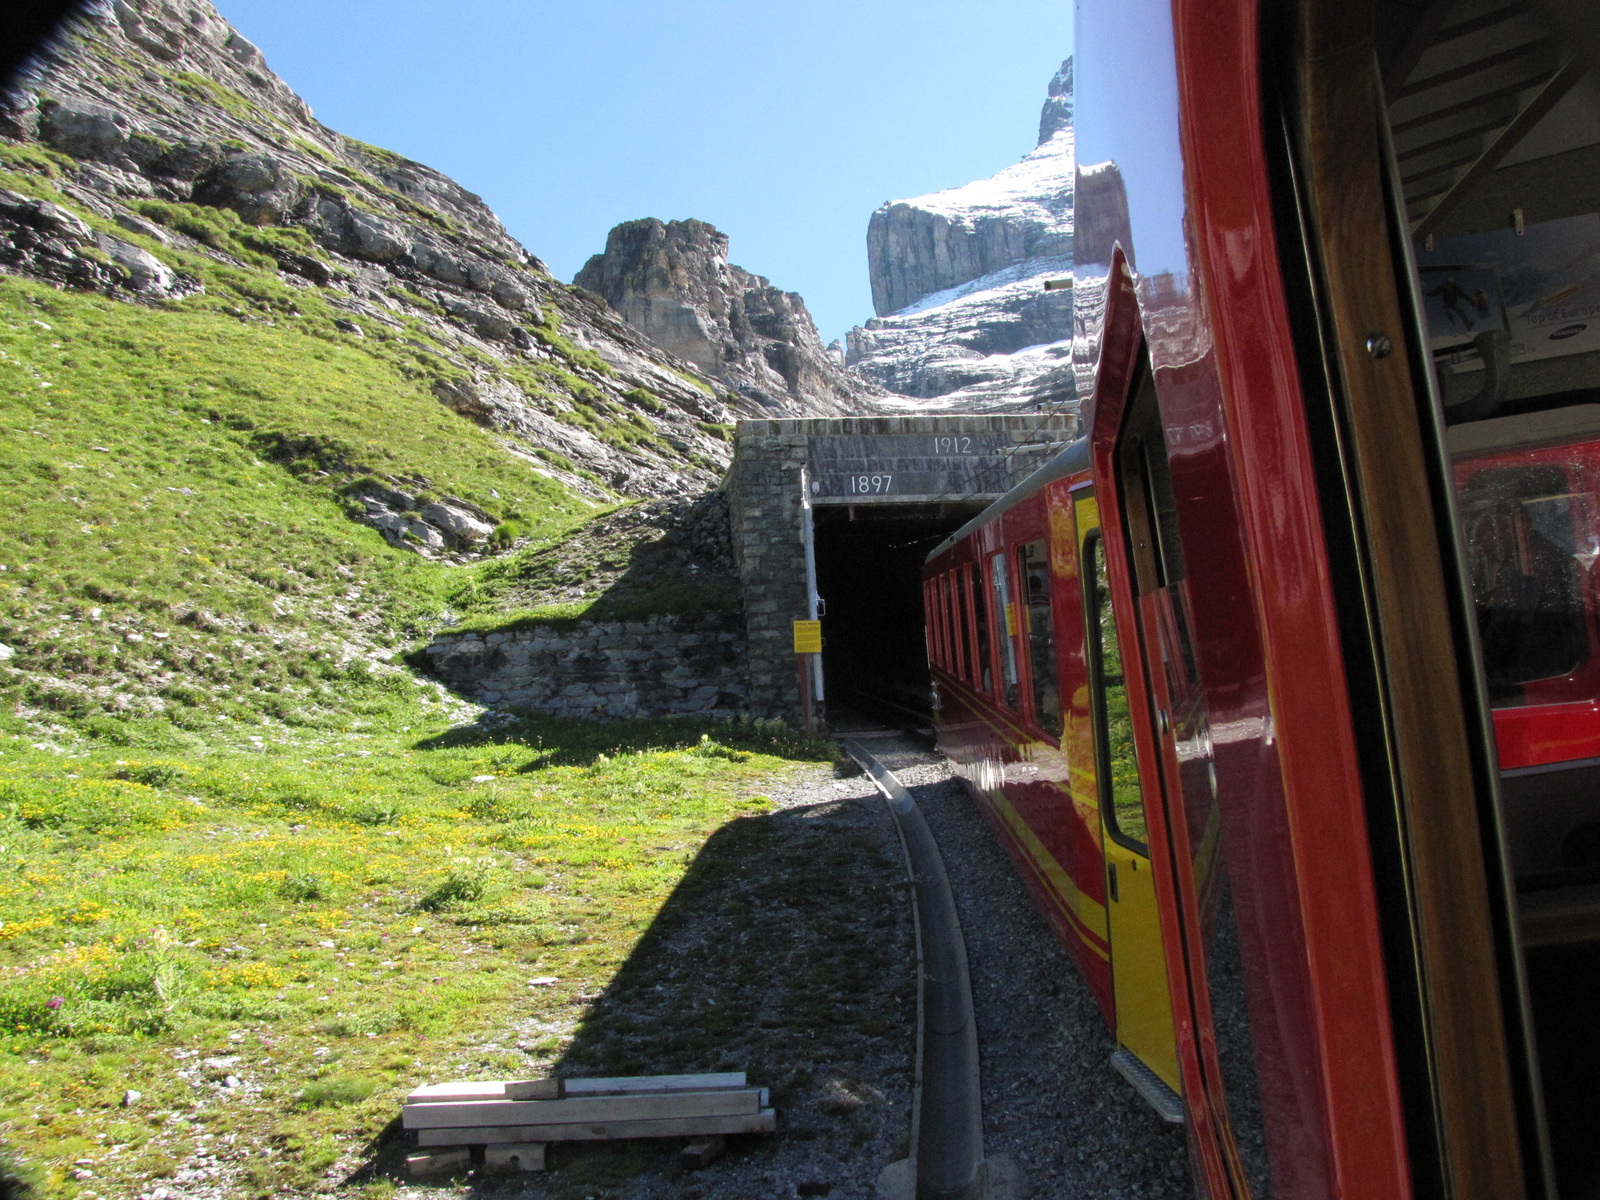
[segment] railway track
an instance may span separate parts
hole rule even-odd
[[[972,1138],[959,1123],[977,1117],[977,1146],[957,1162],[940,1162],[941,1177],[928,1180],[920,1195],[1116,1197],[1170,1198],[1193,1196],[1183,1131],[1162,1121],[1108,1063],[1112,1047],[1094,1000],[1053,932],[1038,914],[1012,864],[944,759],[912,732],[875,731],[869,739],[843,735],[862,765],[888,776],[879,786],[893,808],[914,809],[947,882],[951,917],[966,966],[975,1062],[953,1041],[959,1022],[943,1018],[939,1065],[924,1057],[922,1103],[915,1108],[913,1142],[919,1151],[932,1136],[928,1110],[933,1069],[949,1072],[940,1082],[939,1102],[947,1109],[969,1103],[976,1112],[937,1114],[959,1128],[951,1143],[970,1147]],[[911,1195],[916,1183],[910,1167],[886,1178],[880,1196]],[[963,1178],[973,1181],[966,1193],[939,1190],[960,1186]],[[924,958],[928,956],[929,922],[923,921]],[[992,1166],[968,1173],[974,1159]]]
[[[861,737],[864,729],[870,727],[869,736],[880,736],[889,732],[914,738],[931,747],[935,738],[931,712],[910,702],[908,697],[893,695],[881,690],[852,687],[840,688],[840,694],[830,706],[829,728],[840,738]]]
[[[858,739],[845,738],[841,745],[864,768],[886,799],[904,849],[913,900],[917,949],[918,1007],[915,1095],[909,1157],[887,1167],[879,1183],[879,1195],[906,1200],[998,1200],[1025,1192],[1009,1159],[991,1163],[984,1157],[977,1038],[964,938],[939,848],[911,794]]]

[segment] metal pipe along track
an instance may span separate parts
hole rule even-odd
[[[905,849],[914,895],[919,961],[919,1064],[911,1159],[917,1200],[979,1200],[985,1193],[979,1054],[965,945],[944,861],[925,819],[909,792],[872,754],[855,741],[846,738],[841,743],[885,795]]]

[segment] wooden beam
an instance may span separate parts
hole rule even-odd
[[[719,1073],[580,1079],[568,1079],[564,1081],[564,1095],[569,1096],[612,1094],[633,1094],[659,1092],[742,1089],[748,1086],[745,1072]]]
[[[678,1092],[627,1096],[597,1096],[545,1101],[467,1101],[409,1104],[402,1109],[403,1126],[408,1129],[479,1127],[518,1125],[549,1125],[687,1117],[755,1114],[760,1109],[760,1091],[754,1088],[734,1091]]]
[[[485,1168],[527,1172],[545,1171],[546,1167],[545,1153],[546,1149],[544,1143],[505,1143],[485,1146]]]
[[[423,1147],[500,1144],[504,1143],[618,1140],[633,1138],[669,1138],[773,1132],[776,1127],[775,1109],[765,1108],[755,1113],[742,1115],[668,1118],[655,1120],[608,1121],[580,1124],[424,1129],[418,1132],[419,1145]]]
[[[1550,39],[1537,39],[1483,57],[1464,64],[1406,84],[1394,95],[1393,100],[1405,98],[1482,74],[1499,66],[1533,57],[1542,51],[1551,53],[1553,44]]]
[[[1439,30],[1435,39],[1435,44],[1441,45],[1453,40],[1502,24],[1528,14],[1530,10],[1525,3],[1514,3],[1469,19],[1446,26]]]
[[[1481,139],[1483,135],[1496,132],[1504,128],[1508,120],[1516,114],[1509,114],[1491,121],[1485,121],[1428,142],[1421,143],[1396,153],[1397,161],[1402,162],[1445,149],[1453,144],[1470,140],[1476,141],[1481,149]]]
[[[518,1081],[456,1081],[418,1086],[405,1099],[406,1104],[488,1100],[551,1100],[569,1097],[692,1091],[732,1090],[746,1088],[747,1081],[745,1072],[572,1079],[541,1079]]]
[[[1548,78],[1548,72],[1529,76],[1517,82],[1479,94],[1444,107],[1430,110],[1415,117],[1392,124],[1391,130],[1394,135],[1398,136],[1465,112],[1507,100],[1513,101],[1530,90],[1541,86]],[[1504,119],[1510,120],[1516,111],[1514,103]]]
[[[550,1100],[562,1098],[561,1081],[555,1078],[525,1081],[487,1081],[451,1082],[419,1086],[406,1096],[404,1104],[492,1100]]]

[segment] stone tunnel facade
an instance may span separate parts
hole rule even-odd
[[[1075,415],[1017,415],[923,416],[747,420],[736,426],[734,456],[724,483],[729,502],[734,553],[743,598],[748,675],[747,710],[753,716],[799,722],[802,713],[791,622],[807,615],[806,573],[802,529],[802,471],[814,505],[970,507],[998,499],[1076,436]]]

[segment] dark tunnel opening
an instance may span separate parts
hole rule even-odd
[[[922,724],[931,720],[931,685],[923,630],[922,567],[928,551],[983,508],[981,504],[818,506],[813,511],[819,596],[825,601],[823,664],[830,721],[850,716],[901,725],[912,719]]]

